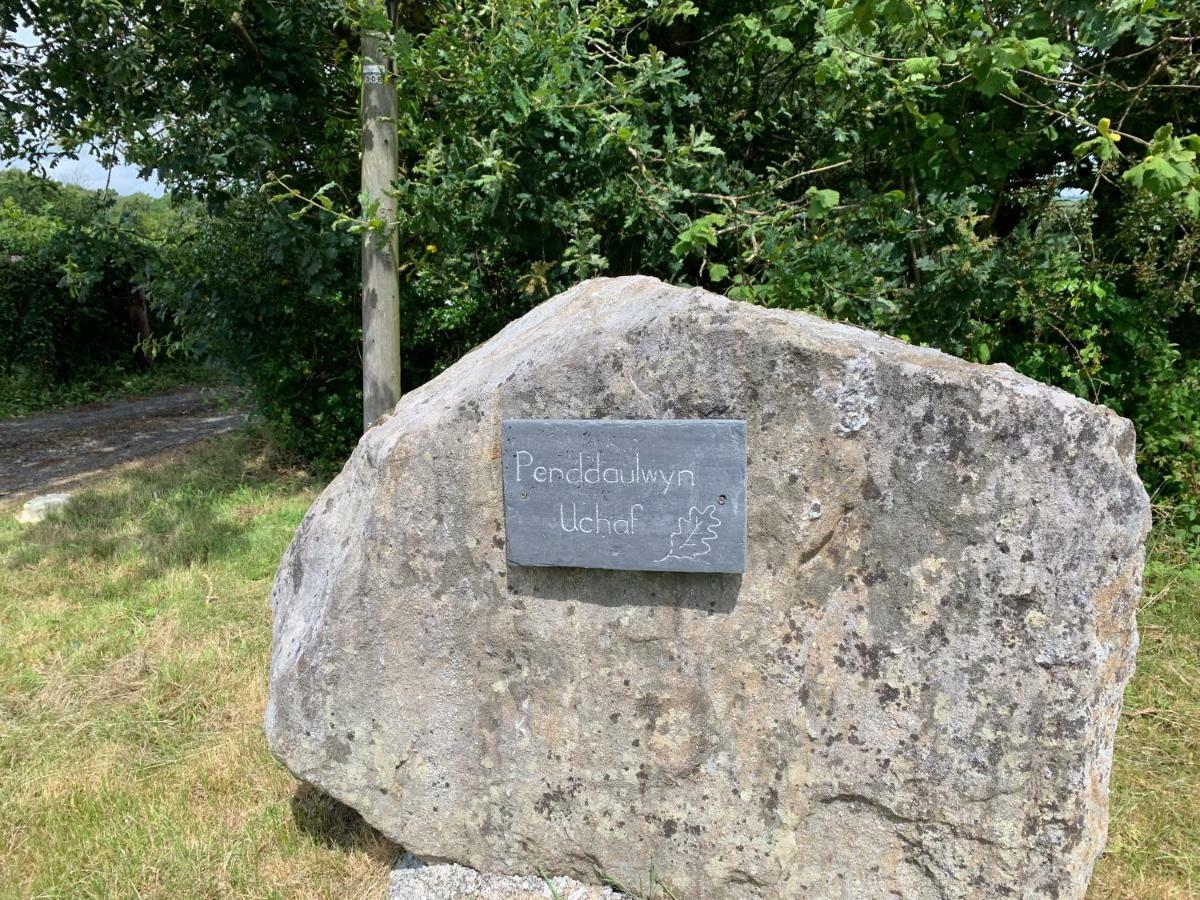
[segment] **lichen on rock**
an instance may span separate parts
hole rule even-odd
[[[272,592],[275,632],[266,730],[273,752],[298,776],[359,810],[368,821],[424,859],[452,860],[491,874],[544,870],[593,882],[600,871],[632,884],[652,870],[686,898],[962,897],[1081,898],[1105,837],[1112,742],[1123,689],[1132,671],[1148,500],[1135,472],[1133,427],[1118,415],[997,366],[982,366],[800,313],[763,309],[645,278],[595,279],[544,303],[398,404],[392,415],[367,433],[343,471],[314,503],[283,560]],[[748,556],[743,576],[516,567],[506,563],[498,444],[501,418],[645,418],[744,418],[748,445]]]

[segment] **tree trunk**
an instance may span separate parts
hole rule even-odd
[[[147,299],[144,284],[134,284],[131,288],[127,306],[130,322],[139,335],[138,352],[146,369],[154,365],[154,357],[151,342],[152,338]]]

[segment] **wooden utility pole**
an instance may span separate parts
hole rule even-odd
[[[364,231],[362,247],[363,392],[364,432],[378,418],[392,410],[401,395],[399,284],[395,233],[389,229],[386,234]],[[371,22],[366,22],[362,35],[362,137],[361,190],[368,208],[377,202],[373,216],[390,224],[395,221],[395,200],[391,193],[398,172],[396,123],[397,115],[397,95],[383,48],[389,36],[370,30]],[[393,3],[387,2],[387,20],[391,24]]]

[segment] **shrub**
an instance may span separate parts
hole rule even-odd
[[[50,217],[27,214],[9,200],[0,204],[0,368],[6,376],[18,365],[38,369],[50,369],[55,363],[55,330],[57,322],[66,317],[69,297],[60,285],[62,274],[61,245],[54,241],[62,226],[60,222]]]
[[[7,375],[20,368],[29,380],[66,385],[89,380],[102,371],[117,372],[132,369],[144,361],[137,345],[141,337],[131,319],[130,304],[136,285],[143,280],[146,262],[156,251],[155,237],[144,212],[126,199],[51,183],[22,173],[7,173],[0,181],[0,372]]]
[[[340,464],[354,444],[361,427],[361,327],[358,315],[356,238],[289,219],[280,209],[252,196],[228,203],[218,216],[195,211],[153,264],[151,292],[155,305],[178,325],[187,352],[221,365],[250,391],[255,409],[278,444],[325,469]]]
[[[1197,309],[1200,106],[1177,102],[1192,70],[1178,44],[1200,24],[1195,14],[1116,5],[1084,14],[1072,4],[1050,4],[1056,12],[1001,3],[1004,29],[989,24],[989,5],[826,4],[787,2],[720,4],[619,2],[573,7],[512,1],[479,9],[446,3],[400,29],[395,46],[403,171],[396,193],[405,312],[418,367],[434,370],[542,298],[589,274],[643,273],[703,285],[750,302],[811,310],[984,362],[1007,362],[1026,374],[1114,408],[1138,425],[1142,474],[1153,492],[1192,505],[1200,494],[1200,313]],[[1111,77],[1093,80],[1089,63],[1104,59]],[[1127,110],[1116,125],[1105,116],[1113,109]]]
[[[1195,498],[1200,449],[1196,418],[1200,315],[1197,311],[1200,105],[1195,103],[1195,3],[931,2],[780,0],[616,0],[570,4],[523,0],[470,3],[401,3],[390,50],[399,95],[397,221],[373,222],[374,210],[355,210],[360,226],[395,229],[401,265],[406,387],[411,388],[544,297],[588,275],[642,273],[710,287],[751,303],[810,309],[985,362],[1001,362],[1122,411],[1137,423],[1144,478],[1165,499]],[[30,11],[47,52],[14,68],[8,127],[0,116],[0,143],[27,156],[63,132],[81,144],[103,132],[139,163],[217,205],[240,185],[286,182],[289,197],[309,196],[323,221],[356,198],[357,94],[352,49],[364,15],[382,17],[383,3],[241,3],[237,28],[212,28],[228,18],[227,4],[200,2],[170,11],[171,28],[145,28],[140,5],[117,0],[79,19],[58,0]],[[160,303],[181,310],[194,343],[233,361],[281,439],[306,455],[329,459],[349,446],[358,427],[350,385],[358,381],[356,242],[260,209],[256,199],[234,202],[229,235],[215,219],[195,229],[207,256],[185,248],[159,279]],[[211,270],[223,252],[238,263],[238,277]],[[281,282],[307,271],[304,285]]]

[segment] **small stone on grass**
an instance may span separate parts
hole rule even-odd
[[[26,502],[16,516],[17,521],[23,524],[34,524],[42,522],[53,513],[58,512],[66,508],[72,500],[72,493],[53,493],[38,496]]]

